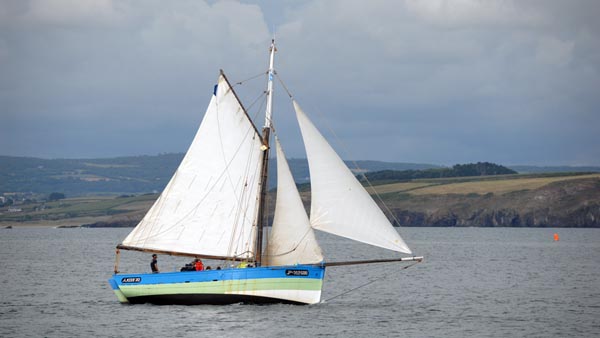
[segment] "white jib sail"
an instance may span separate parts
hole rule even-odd
[[[188,151],[174,175],[158,199],[135,229],[126,237],[122,245],[145,249],[211,256],[252,258],[255,244],[255,223],[259,186],[260,170],[263,153],[260,149],[261,145],[261,138],[239,103],[224,77],[221,75],[216,89],[197,133]]]
[[[295,108],[305,146],[309,165],[311,184],[311,206],[310,221],[313,228],[376,246],[404,253],[411,254],[411,251],[375,202],[316,128],[301,109],[295,100],[293,103]]]
[[[273,266],[318,263],[323,261],[322,252],[317,242],[304,207],[278,139],[276,139],[277,164],[277,194],[274,218],[265,255],[266,265]]]

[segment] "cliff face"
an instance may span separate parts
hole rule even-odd
[[[509,193],[499,194],[488,193],[483,195],[475,194],[462,195],[458,194],[412,196],[386,202],[402,226],[466,226],[505,227],[600,227],[600,179],[596,178],[555,182],[537,189],[514,191]]]

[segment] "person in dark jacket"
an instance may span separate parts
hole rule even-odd
[[[153,274],[154,273],[159,273],[159,270],[157,264],[157,255],[155,254],[152,255],[152,260],[150,266]]]

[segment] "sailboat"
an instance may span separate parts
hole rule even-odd
[[[310,219],[306,212],[278,138],[274,135],[277,163],[277,192],[274,215],[268,240],[264,241],[266,224],[267,182],[272,133],[272,104],[275,46],[274,39],[271,43],[267,76],[265,124],[261,131],[255,126],[222,70],[199,129],[181,163],[162,193],[140,222],[117,247],[114,275],[108,280],[120,303],[189,304],[274,303],[312,304],[320,302],[326,267],[333,266],[387,262],[421,261],[424,257],[411,256],[412,252],[373,199],[309,119],[296,101],[292,99],[307,154],[311,183]],[[152,273],[119,273],[120,250],[132,250],[150,253],[218,260],[224,264],[222,269]],[[313,230],[322,231],[410,256],[358,261],[328,262],[324,257]]]

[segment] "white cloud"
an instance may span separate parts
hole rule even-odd
[[[543,19],[538,11],[533,10],[524,1],[513,1],[509,0],[503,1],[459,0],[438,0],[422,1],[406,0],[404,2],[408,11],[415,14],[421,19],[429,23],[442,26],[453,29],[468,28],[475,26],[502,26],[513,29],[516,26],[529,26],[539,24]]]
[[[45,0],[11,1],[10,0],[0,4],[0,17],[5,24],[3,25],[16,25],[31,28],[32,26],[74,28],[80,28],[83,26],[101,26],[105,27],[117,24],[125,19],[119,9],[121,5],[110,0],[88,0],[84,1],[74,0]]]
[[[539,146],[541,137],[553,133],[562,134],[572,149],[589,132],[581,126],[600,122],[596,112],[600,104],[594,90],[600,86],[600,26],[593,13],[599,8],[598,2],[437,0],[425,1],[252,1],[116,1],[0,1],[0,113],[21,128],[17,133],[26,134],[28,122],[52,117],[66,125],[81,126],[82,121],[105,123],[104,130],[113,130],[107,121],[118,121],[122,129],[121,144],[128,144],[127,131],[148,139],[164,139],[167,134],[159,134],[161,124],[175,134],[162,148],[148,148],[147,153],[183,150],[189,140],[179,135],[191,133],[201,116],[219,68],[224,68],[232,80],[244,79],[266,69],[270,25],[275,22],[279,52],[275,63],[280,75],[310,116],[327,115],[330,123],[353,151],[350,157],[434,162],[444,154],[462,149],[475,155],[523,148],[515,144],[526,140]],[[285,111],[290,109],[284,98],[276,102],[278,131],[286,131],[296,124]],[[374,152],[372,138],[394,145],[407,141],[427,147],[398,147],[386,152]],[[251,101],[262,89],[262,84],[241,88],[240,93]],[[289,156],[303,156],[299,146],[292,145]],[[515,153],[515,162],[529,157]],[[480,144],[469,144],[474,139],[486,140]],[[512,135],[513,140],[492,135]],[[128,146],[138,152],[144,146]],[[555,155],[567,162],[566,155]]]
[[[564,66],[572,60],[572,53],[575,43],[574,41],[562,41],[554,37],[543,37],[538,40],[536,52],[536,60],[543,64]]]

